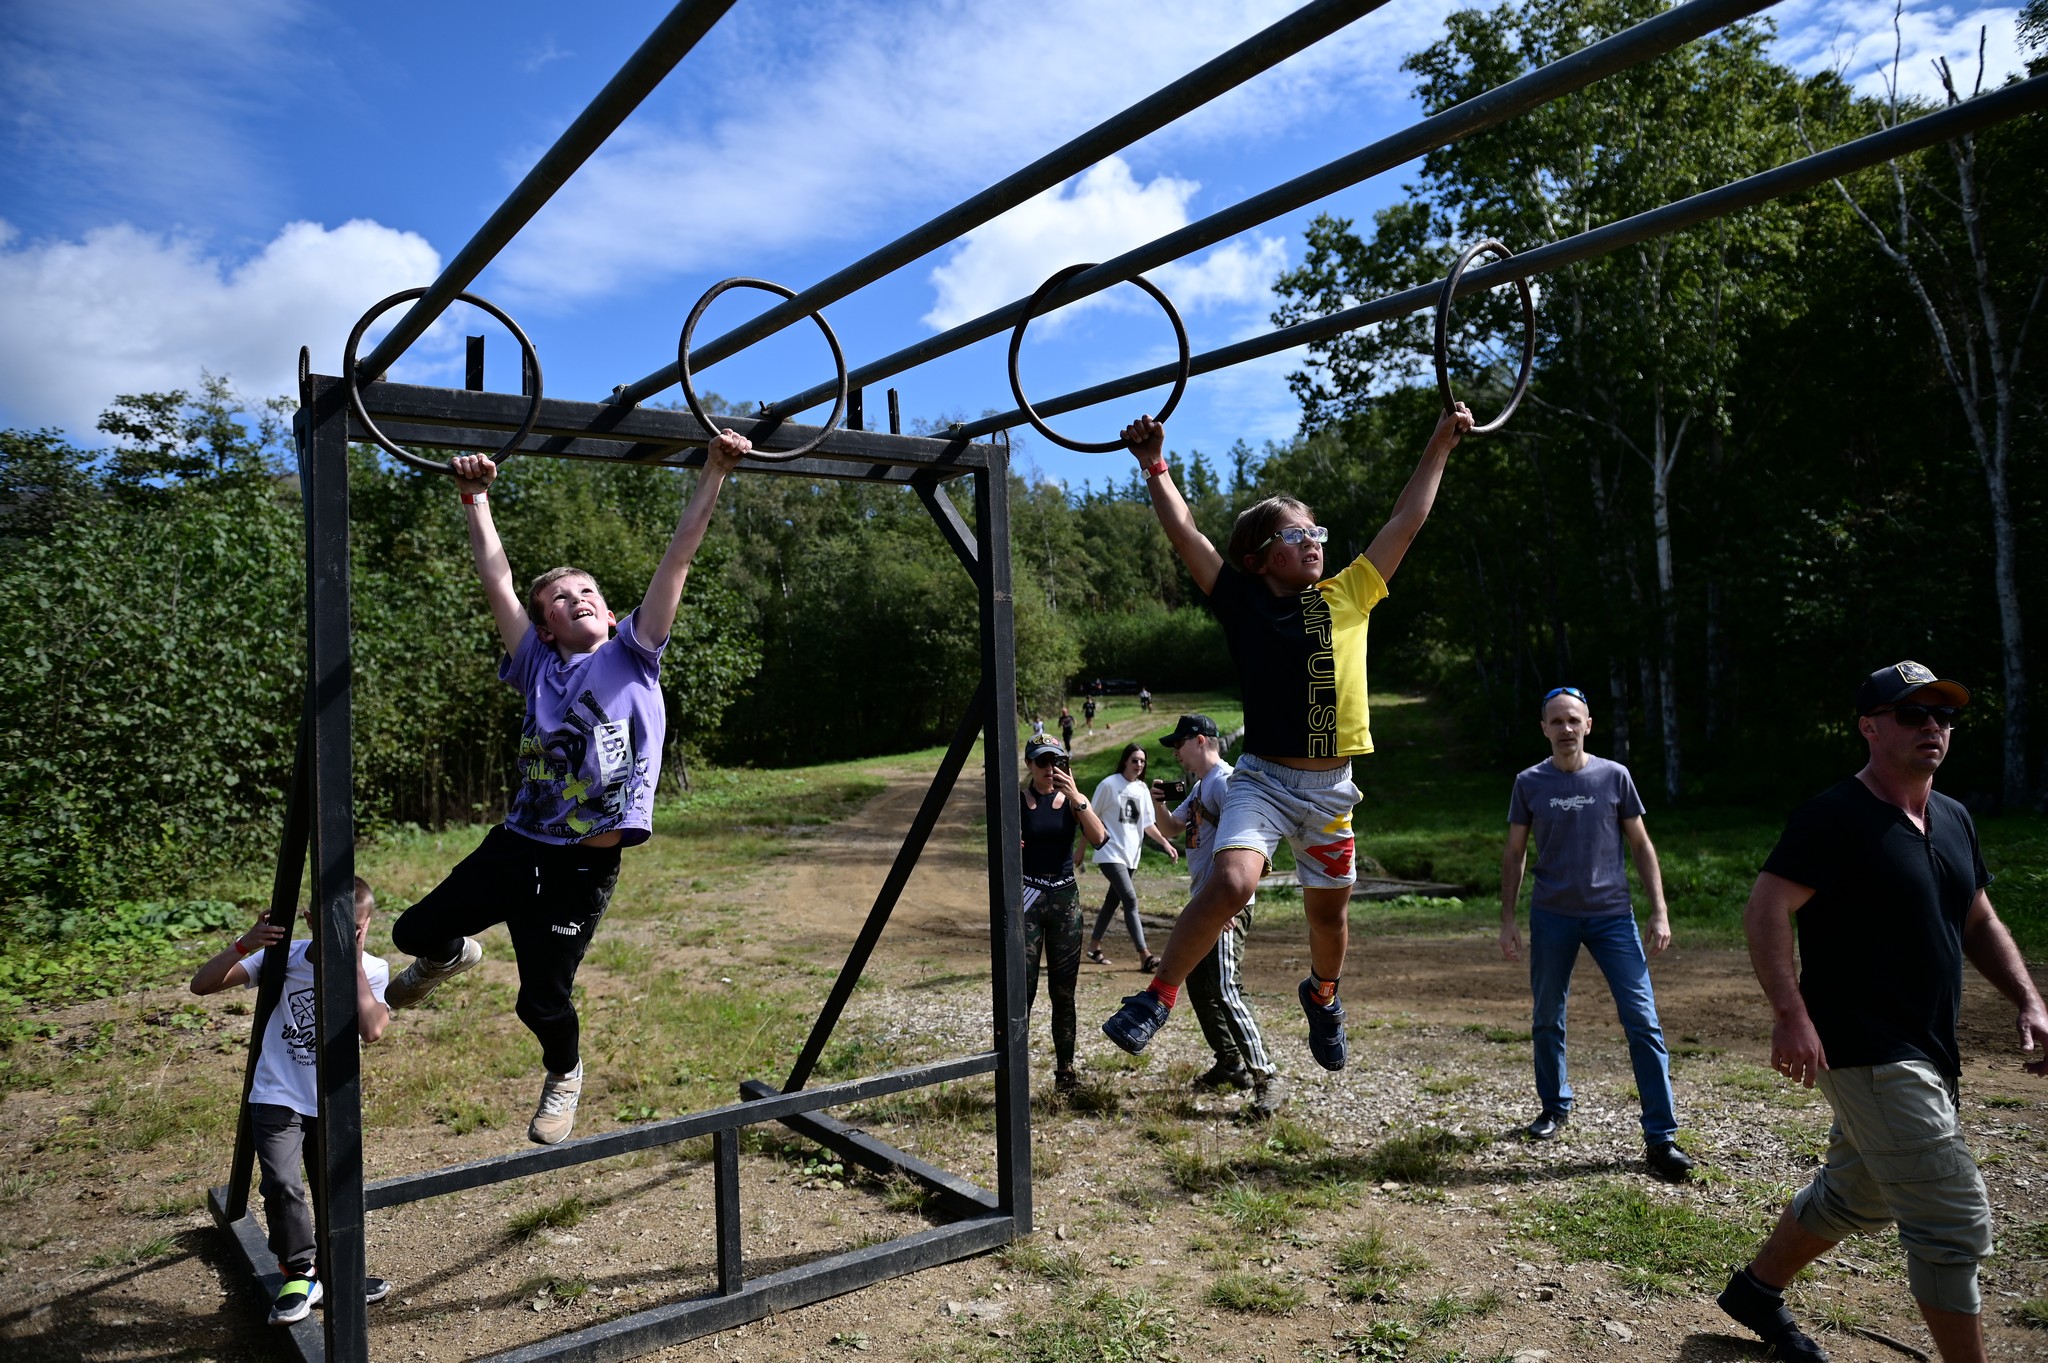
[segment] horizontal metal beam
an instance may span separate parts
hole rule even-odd
[[[1113,117],[869,255],[736,328],[692,350],[693,373],[709,367],[946,244],[1265,71],[1384,4],[1388,0],[1315,0]],[[678,366],[674,362],[619,390],[613,401],[629,404],[641,402],[678,381]]]
[[[1896,126],[1746,178],[1467,272],[1457,292],[1461,297],[1518,279],[1553,271],[1766,202],[2011,119],[2048,109],[2048,74],[2016,82]],[[1199,355],[1191,363],[1192,373],[1212,372],[1435,306],[1443,286],[1440,280]],[[1165,365],[1032,404],[1041,416],[1067,412],[1151,388],[1172,378],[1177,366]],[[1020,409],[967,423],[951,433],[972,440],[1027,421]]]
[[[700,469],[706,460],[702,445],[678,445],[665,442],[622,442],[614,439],[532,435],[520,445],[519,455],[599,462],[648,464],[681,469]],[[785,461],[765,461],[751,458],[742,460],[738,471],[804,478],[922,486],[936,479],[943,481],[966,476],[967,469],[946,470],[808,458]],[[504,433],[480,428],[447,427],[386,421],[379,424],[388,437],[409,448],[437,448],[491,452],[503,445]],[[351,439],[367,440],[367,436],[351,422]]]
[[[1053,292],[1043,307],[1047,312],[1176,260],[1503,121],[1627,67],[1659,55],[1733,21],[1769,7],[1773,0],[1691,0],[1299,177],[1082,272]],[[851,371],[846,382],[864,387],[1009,329],[1023,316],[1028,299],[1021,299]],[[765,414],[788,414],[806,410],[836,392],[836,378],[763,408]]]
[[[364,1187],[365,1209],[375,1210],[674,1143],[727,1129],[735,1129],[925,1086],[993,1072],[999,1061],[994,1051],[921,1065],[875,1076],[723,1106],[667,1120],[648,1122],[555,1145],[509,1153],[442,1169],[384,1179]]]
[[[975,1216],[998,1210],[999,1200],[995,1194],[820,1112],[784,1117],[782,1125],[837,1152],[852,1162],[879,1174],[903,1173],[932,1191],[950,1215]],[[759,1079],[742,1082],[742,1096],[751,1099],[771,1096],[779,1091],[767,1082]]]
[[[227,1211],[231,1189],[227,1186],[217,1186],[208,1191],[208,1209],[216,1225],[230,1234],[236,1251],[251,1277],[253,1292],[266,1300],[273,1300],[282,1285],[282,1277],[264,1231],[249,1213],[231,1217]],[[285,1335],[301,1363],[322,1363],[325,1357],[324,1325],[321,1317],[309,1316],[285,1328]]]
[[[478,275],[730,8],[734,0],[681,0],[576,118],[430,286],[356,368],[360,376],[380,376]]]
[[[416,432],[429,428],[458,432],[498,431],[493,449],[521,425],[530,399],[517,395],[379,382],[362,390],[366,409],[381,428],[388,419]],[[547,454],[546,439],[555,437],[671,447],[706,444],[710,436],[688,411],[662,408],[621,409],[602,404],[562,399],[545,399],[535,429],[534,453]],[[840,429],[834,432],[807,462],[876,465],[956,474],[988,465],[998,455],[992,444],[973,444],[950,435],[943,438]],[[734,414],[717,419],[768,449],[793,447],[814,435],[817,428]],[[332,376],[315,376],[309,381],[316,395],[342,382]],[[453,443],[429,433],[424,443]],[[787,462],[778,467],[791,471],[797,464]]]
[[[994,1214],[918,1232],[887,1243],[853,1250],[757,1279],[730,1295],[714,1293],[602,1323],[485,1358],[480,1363],[614,1363],[675,1344],[986,1251],[1014,1240],[1018,1233],[1011,1216]]]

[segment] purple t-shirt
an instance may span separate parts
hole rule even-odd
[[[499,677],[520,691],[526,707],[518,758],[520,783],[505,823],[511,830],[545,843],[570,844],[616,829],[623,834],[621,846],[635,845],[650,837],[652,796],[658,779],[665,734],[665,711],[658,684],[662,647],[650,648],[638,637],[635,613],[619,621],[615,636],[594,651],[565,660],[529,626],[513,655],[500,661]]]
[[[1641,817],[1645,809],[1626,766],[1589,754],[1586,765],[1577,772],[1561,772],[1547,759],[1517,774],[1512,795],[1508,822],[1531,827],[1537,848],[1531,903],[1532,908],[1563,915],[1593,917],[1632,911],[1620,820]]]

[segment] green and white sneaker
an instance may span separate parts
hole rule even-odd
[[[442,982],[472,968],[482,960],[484,953],[480,943],[465,937],[456,958],[449,962],[434,962],[417,957],[398,975],[389,981],[384,1002],[393,1010],[416,1006]]]
[[[305,1320],[314,1306],[322,1301],[324,1293],[319,1279],[307,1276],[290,1276],[285,1279],[268,1315],[268,1323],[275,1325],[289,1325]]]

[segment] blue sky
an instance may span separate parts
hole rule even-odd
[[[116,393],[194,386],[204,367],[253,397],[288,391],[299,344],[332,373],[353,319],[385,293],[429,282],[667,10],[659,0],[397,4],[382,0],[15,0],[0,39],[0,76],[9,92],[0,194],[0,425],[55,426],[92,445],[94,417]],[[551,395],[595,399],[672,361],[682,319],[709,283],[739,273],[806,287],[1184,73],[1287,12],[1284,0],[743,0],[472,288],[508,309],[536,340]],[[1062,264],[1105,258],[1344,154],[1418,117],[1398,60],[1440,33],[1444,0],[1399,0],[1182,122],[827,311],[853,363],[872,359],[1027,292]],[[1273,275],[1301,259],[1301,230],[1317,210],[1365,219],[1400,193],[1399,170],[1218,246],[1155,277],[1183,308],[1197,350],[1268,330]],[[1024,358],[1029,393],[1048,396],[1168,359],[1171,335],[1151,303],[1123,288],[1034,327]],[[1285,438],[1298,419],[1284,376],[1298,360],[1279,357],[1194,381],[1171,430],[1174,447],[1220,453],[1234,441]],[[1780,59],[1806,71],[1834,66],[1873,90],[1894,46],[1890,0],[1789,0],[1776,8]],[[1936,54],[1973,68],[1979,25],[1988,25],[1991,80],[2017,67],[2012,8],[1909,2],[1903,17],[1903,85],[1930,94]],[[1001,337],[899,376],[906,416],[930,419],[1010,409]],[[822,341],[801,326],[705,372],[700,385],[741,401],[781,398],[830,376]],[[516,388],[510,339],[465,309],[429,334],[393,370],[410,381],[459,384],[463,333],[490,334],[491,387]],[[1124,457],[1071,455],[1023,432],[1022,459],[1065,481],[1124,477]],[[1057,419],[1060,430],[1105,439],[1144,398]],[[714,336],[766,304],[766,296],[734,292],[713,307],[700,335]]]

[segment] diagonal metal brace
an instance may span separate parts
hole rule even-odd
[[[918,861],[976,740],[981,736],[984,711],[989,702],[989,682],[984,678],[965,712],[865,922],[814,1025],[809,1038],[784,1085],[783,1093],[800,1091],[808,1081]]]

